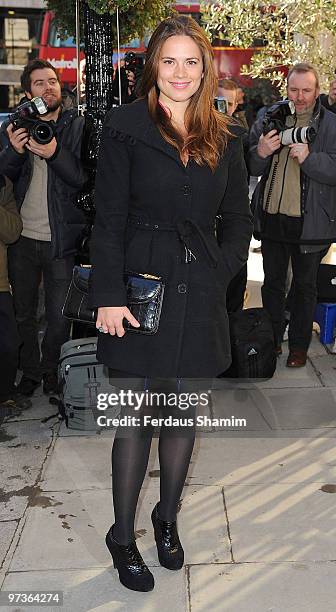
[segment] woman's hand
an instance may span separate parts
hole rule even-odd
[[[139,327],[140,323],[135,318],[126,305],[121,307],[102,307],[98,308],[96,327],[99,331],[120,337],[124,336],[125,330],[123,326],[123,319],[126,318],[132,326]]]

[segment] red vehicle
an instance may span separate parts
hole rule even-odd
[[[77,81],[76,73],[77,63],[75,42],[72,36],[64,40],[60,40],[57,35],[57,31],[54,20],[54,14],[50,11],[46,11],[43,22],[39,48],[39,58],[49,60],[59,71],[63,84],[71,88],[75,86]],[[213,46],[215,57],[215,64],[218,77],[238,77],[240,74],[240,69],[243,64],[249,64],[251,58],[256,48],[244,49],[222,45],[221,41],[217,41],[215,46]],[[192,3],[176,4],[175,7],[179,13],[189,15],[199,21],[201,16],[199,3]],[[126,46],[119,51],[122,59],[127,51],[133,51],[137,53],[144,53],[149,37],[142,39],[134,39]],[[117,53],[113,53],[113,64],[117,64]],[[81,59],[84,59],[84,53],[81,51]]]

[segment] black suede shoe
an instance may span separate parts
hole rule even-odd
[[[43,393],[47,395],[53,394],[57,395],[59,391],[58,382],[58,376],[56,371],[50,371],[43,374]]]
[[[23,375],[19,383],[16,388],[16,392],[27,397],[28,397],[32,396],[35,390],[40,386],[41,382],[30,378],[24,375]]]
[[[153,509],[151,517],[154,529],[154,533],[157,547],[159,562],[164,567],[171,570],[178,570],[182,568],[184,561],[184,553],[178,534],[176,521],[164,521],[159,518],[158,511],[158,503]]]
[[[118,570],[120,582],[127,588],[136,591],[148,592],[154,589],[154,577],[144,562],[134,540],[129,545],[119,545],[113,537],[113,525],[106,535],[105,541],[113,560],[114,567]]]

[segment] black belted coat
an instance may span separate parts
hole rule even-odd
[[[162,138],[159,131],[150,118],[146,99],[109,111],[104,126],[96,179],[96,215],[91,248],[91,260],[93,265],[92,306],[121,306],[127,304],[123,275],[124,269],[161,276],[166,284],[159,329],[155,335],[145,335],[127,331],[123,338],[99,334],[97,359],[113,368],[134,374],[153,377],[213,377],[224,371],[231,363],[228,321],[226,309],[226,290],[228,283],[246,261],[252,229],[246,174],[240,137],[232,137],[214,174],[208,166],[199,166],[192,159],[184,166],[177,151]],[[223,220],[222,245],[218,246],[215,231],[215,216],[221,213]],[[188,250],[191,263],[186,263]]]

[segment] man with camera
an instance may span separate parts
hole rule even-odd
[[[321,102],[323,106],[332,112],[336,114],[336,79],[335,79],[331,81],[329,88],[329,93],[327,94],[321,94],[320,97]]]
[[[293,274],[293,296],[289,329],[289,355],[287,361],[287,367],[301,367],[305,365],[312,332],[312,326],[317,294],[316,286],[319,263],[330,245],[336,238],[336,116],[322,106],[319,97],[319,79],[316,69],[309,64],[300,63],[293,66],[289,71],[287,79],[287,101],[281,102],[270,108],[263,119],[258,120],[251,129],[249,159],[251,175],[262,176],[253,195],[252,204],[254,215],[256,237],[261,238],[264,271],[265,275],[262,291],[263,305],[272,317],[277,353],[281,354],[281,348],[285,302],[285,288],[288,265],[291,259]]]
[[[9,122],[2,125],[1,132],[0,173],[12,179],[17,204],[21,215],[23,226],[21,237],[9,250],[9,275],[12,288],[15,312],[21,343],[19,368],[24,372],[17,391],[30,397],[43,380],[43,390],[46,394],[57,392],[57,367],[61,345],[69,338],[70,323],[62,317],[62,307],[71,277],[74,260],[76,239],[85,224],[84,214],[75,207],[75,195],[87,179],[80,160],[83,118],[77,116],[77,110],[63,110],[59,77],[51,64],[44,60],[34,60],[25,67],[21,76],[21,84],[27,98],[10,117]],[[43,277],[45,299],[46,327],[40,351],[38,339],[37,312],[40,282]]]
[[[141,56],[135,54],[134,52],[130,51],[125,54],[124,60],[124,66],[121,67],[120,72],[121,96],[121,104],[127,104],[137,100],[137,86],[141,78],[143,66],[143,60]],[[119,104],[119,74],[116,70],[114,77],[112,94],[113,92],[113,99],[115,104]]]

